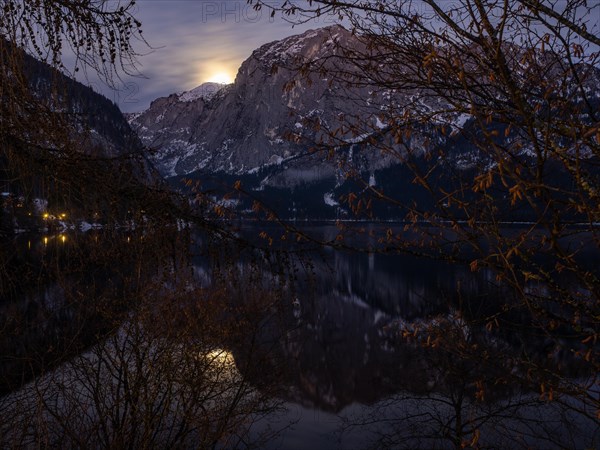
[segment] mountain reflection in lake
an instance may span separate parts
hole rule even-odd
[[[40,442],[52,417],[66,419],[55,423],[51,442],[62,443],[65,428],[76,422],[78,435],[119,438],[138,429],[155,430],[159,419],[161,429],[152,442],[170,442],[173,424],[180,424],[187,433],[173,441],[183,447],[247,448],[258,441],[266,449],[443,448],[596,448],[600,440],[595,412],[576,395],[560,396],[544,384],[548,380],[574,390],[584,385],[591,399],[598,394],[594,376],[575,353],[581,344],[567,329],[556,328],[556,335],[539,334],[531,316],[487,270],[473,271],[467,266],[397,254],[359,253],[324,248],[258,252],[248,246],[211,241],[198,232],[191,247],[195,255],[191,265],[176,260],[168,247],[160,256],[165,265],[157,268],[146,254],[150,236],[109,236],[118,251],[141,254],[148,265],[138,285],[106,291],[107,279],[122,280],[114,272],[97,270],[114,259],[103,256],[96,267],[66,271],[69,276],[52,279],[4,305],[8,317],[19,317],[20,334],[1,335],[7,349],[23,348],[22,360],[48,348],[48,335],[66,337],[70,328],[87,330],[72,339],[90,337],[77,345],[78,356],[52,370],[30,384],[0,400],[0,414],[14,418],[19,411],[28,427],[23,433],[9,423],[0,426],[0,434],[12,432],[13,442]],[[59,258],[78,244],[85,259],[91,255],[81,236],[35,240],[18,247],[20,267],[32,267],[55,251],[53,262],[63,276],[68,265]],[[119,292],[123,301],[110,305],[109,316],[97,315],[98,299],[114,297]],[[338,232],[334,226],[306,230],[328,240]],[[135,393],[146,399],[142,408],[128,389],[135,379]],[[287,413],[279,414],[273,396],[286,403]],[[117,421],[125,404],[132,418]],[[244,233],[256,239],[260,231],[248,228]],[[101,317],[112,327],[103,331]],[[128,373],[128,383],[122,383],[121,373]],[[163,234],[155,242],[168,242]],[[189,241],[180,243],[187,253]],[[96,235],[84,238],[96,242]]]
[[[536,365],[555,368],[564,376],[580,380],[589,378],[592,387],[594,374],[585,373],[574,354],[561,349],[559,343],[568,341],[568,332],[558,337],[540,335],[533,330],[531,319],[525,310],[509,307],[513,302],[509,291],[498,284],[491,272],[484,270],[475,273],[467,266],[397,254],[355,253],[329,249],[322,250],[294,261],[297,287],[290,295],[285,328],[282,337],[272,330],[281,326],[280,321],[265,328],[264,342],[270,341],[271,357],[286,367],[283,397],[292,405],[288,420],[298,420],[297,426],[272,443],[270,448],[332,448],[337,441],[330,433],[338,432],[339,448],[360,448],[371,445],[375,448],[463,448],[489,445],[493,448],[584,448],[596,446],[600,438],[593,413],[580,415],[564,408],[563,401],[573,408],[583,406],[568,398],[555,403],[523,383],[525,367],[516,360],[524,355]],[[488,317],[496,317],[503,325],[492,333]],[[577,348],[577,343],[571,341],[566,348]],[[591,386],[589,395],[599,395]],[[323,228],[319,233],[333,232]]]

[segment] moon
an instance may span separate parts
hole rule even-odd
[[[222,84],[231,84],[233,81],[233,77],[229,74],[225,72],[217,72],[207,79],[208,82],[210,82]]]

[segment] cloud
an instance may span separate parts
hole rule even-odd
[[[243,0],[206,1],[200,0],[143,0],[138,2],[136,16],[142,23],[143,33],[152,49],[144,48],[138,45],[138,51],[146,54],[140,57],[139,71],[147,78],[126,78],[118,92],[102,91],[115,100],[124,112],[144,110],[153,99],[196,87],[217,72],[225,72],[234,77],[241,63],[251,55],[252,51],[265,43],[320,26],[329,25],[333,21],[323,17],[319,21],[295,27],[280,18],[271,18],[268,10],[256,11]]]

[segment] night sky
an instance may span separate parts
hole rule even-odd
[[[144,54],[139,59],[139,70],[144,77],[125,77],[117,83],[118,90],[113,90],[94,80],[92,76],[82,82],[89,84],[119,105],[123,112],[136,112],[146,109],[152,100],[177,92],[189,90],[207,81],[232,82],[241,63],[251,55],[252,51],[263,44],[311,29],[336,24],[337,16],[327,15],[301,25],[293,26],[278,14],[272,18],[266,8],[257,12],[243,0],[137,0],[135,17],[142,22],[143,34],[152,48],[140,44],[136,46],[137,51]],[[280,5],[284,0],[267,0],[269,4]],[[412,6],[420,10],[426,8],[417,1]],[[598,30],[597,21],[592,29]]]
[[[137,45],[137,50],[145,55],[139,58],[140,63],[139,70],[146,78],[125,78],[118,83],[119,91],[113,91],[94,82],[96,89],[116,102],[124,113],[144,110],[155,98],[191,89],[206,81],[232,82],[241,63],[257,48],[263,44],[310,29],[334,24],[334,20],[331,16],[294,27],[279,16],[271,19],[269,10],[255,11],[243,0],[206,1],[202,0],[140,0],[137,4],[136,18],[142,22],[143,34],[154,49],[147,49],[142,45]]]

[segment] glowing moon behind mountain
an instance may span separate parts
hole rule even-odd
[[[229,84],[233,82],[233,78],[229,73],[223,72],[216,72],[205,81],[222,84]]]

